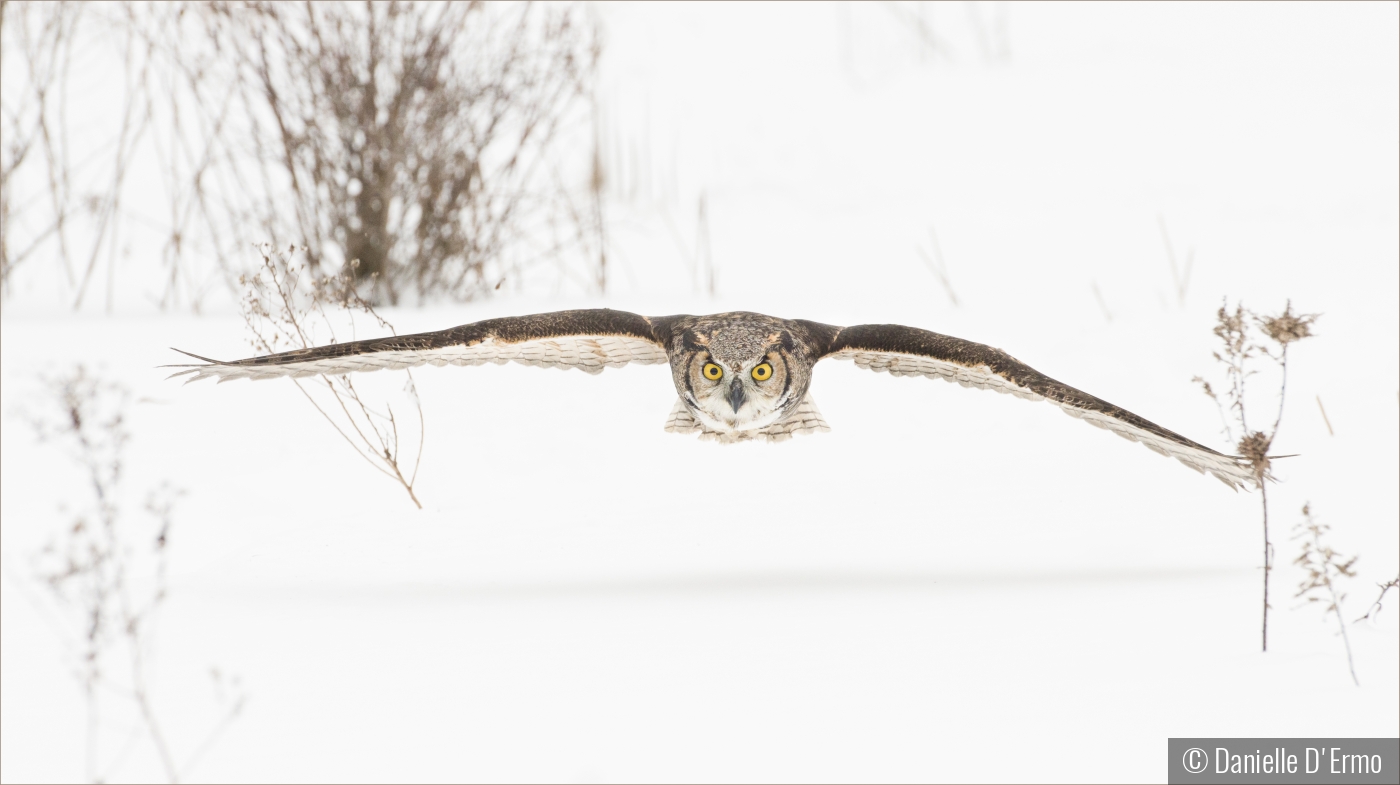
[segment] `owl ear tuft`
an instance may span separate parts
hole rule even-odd
[[[785,350],[790,353],[795,350],[795,343],[791,334],[785,330],[780,330],[769,335],[766,339],[766,343],[770,345],[780,343]]]
[[[682,340],[684,348],[689,351],[696,351],[708,347],[709,337],[693,330],[687,330],[682,335]]]

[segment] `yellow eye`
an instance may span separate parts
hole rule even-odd
[[[703,369],[703,374],[707,379],[714,380],[720,379],[723,375],[723,371],[721,367],[714,363],[707,363]]]
[[[770,364],[766,362],[755,367],[752,372],[753,378],[758,381],[764,381],[770,378],[773,372]]]

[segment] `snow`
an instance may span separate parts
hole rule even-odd
[[[242,322],[226,308],[195,315],[154,313],[131,291],[113,316],[8,301],[0,328],[0,533],[3,537],[0,780],[49,782],[83,777],[84,702],[28,559],[67,519],[58,506],[82,490],[76,466],[26,428],[22,413],[40,408],[38,376],[84,363],[134,390],[126,486],[133,500],[163,479],[184,490],[171,540],[171,596],[159,622],[151,695],[180,761],[191,757],[221,712],[208,669],[240,677],[249,703],[185,776],[199,780],[796,781],[1161,781],[1168,736],[1338,737],[1400,734],[1400,597],[1350,632],[1361,687],[1350,684],[1341,642],[1316,608],[1294,609],[1291,528],[1309,500],[1342,552],[1361,555],[1346,610],[1358,617],[1397,568],[1400,458],[1400,74],[1396,5],[1011,5],[1011,61],[991,64],[979,55],[962,5],[931,7],[928,19],[955,47],[953,60],[930,57],[882,6],[606,5],[605,103],[622,146],[651,156],[637,196],[612,196],[617,265],[607,297],[510,291],[481,304],[388,312],[400,333],[519,313],[598,305],[654,314],[745,309],[839,324],[895,321],[999,346],[1042,372],[1222,449],[1217,412],[1189,379],[1212,372],[1214,311],[1225,296],[1259,310],[1322,312],[1316,337],[1295,346],[1279,451],[1292,454],[1269,493],[1277,557],[1269,654],[1259,654],[1259,500],[1036,403],[831,363],[819,366],[811,393],[834,430],[778,444],[715,445],[661,431],[675,395],[665,366],[630,367],[594,375],[512,366],[415,370],[428,421],[417,511],[402,490],[364,465],[284,380],[179,386],[155,366],[180,361],[168,345],[227,359],[247,354]],[[667,221],[690,249],[704,194],[718,296],[700,294]],[[110,775],[114,781],[160,778],[155,752],[139,738]],[[1194,247],[1194,272],[1179,303],[1162,242],[1160,216],[1179,256]],[[935,229],[958,307],[918,256]],[[133,726],[111,701],[103,760],[114,760]]]

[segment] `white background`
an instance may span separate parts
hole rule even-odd
[[[85,708],[56,610],[33,579],[30,556],[68,521],[59,504],[84,492],[76,466],[26,428],[19,412],[41,409],[39,377],[82,363],[133,389],[127,511],[161,479],[185,490],[171,543],[171,592],[153,647],[153,702],[180,761],[190,760],[223,711],[209,669],[240,677],[247,707],[184,776],[196,780],[1161,781],[1167,736],[1396,736],[1400,600],[1350,631],[1361,687],[1352,686],[1336,629],[1315,607],[1296,608],[1291,527],[1309,500],[1341,552],[1361,555],[1346,611],[1356,618],[1397,569],[1400,91],[1396,4],[902,5],[940,33],[949,54],[932,53],[889,7],[874,5],[603,5],[596,10],[607,36],[600,95],[616,166],[610,188],[614,273],[607,297],[510,291],[480,304],[387,313],[402,334],[517,313],[601,305],[651,314],[747,309],[838,324],[895,321],[999,346],[1042,371],[1222,450],[1218,414],[1190,378],[1214,372],[1214,313],[1222,300],[1322,314],[1314,338],[1294,346],[1279,452],[1292,453],[1270,495],[1278,554],[1269,654],[1259,654],[1259,500],[1041,406],[950,385],[820,365],[812,391],[834,431],[777,445],[718,446],[661,432],[675,395],[664,367],[632,367],[593,376],[512,366],[416,371],[429,425],[417,509],[345,447],[288,382],[177,385],[155,366],[177,360],[169,345],[220,358],[247,354],[242,324],[228,305],[198,316],[154,313],[142,291],[123,292],[113,315],[7,302],[0,369],[3,568],[1,776],[8,781],[82,778]],[[160,778],[156,755],[115,698],[102,723],[102,769],[113,781]],[[717,286],[712,298],[691,272],[702,197]],[[987,57],[976,41],[997,12],[1006,14],[1010,59]],[[1174,286],[1160,225],[1195,264],[1183,299]],[[958,306],[920,258],[935,230]],[[1261,381],[1259,412],[1276,401]]]

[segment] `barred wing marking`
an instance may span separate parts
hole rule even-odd
[[[1249,460],[1217,452],[1114,405],[1050,378],[996,348],[918,329],[894,325],[863,325],[840,330],[825,357],[853,360],[858,367],[899,376],[923,376],[1013,395],[1031,401],[1048,400],[1067,414],[1181,462],[1199,473],[1208,473],[1235,489],[1257,483]]]
[[[794,436],[822,432],[827,432],[831,430],[809,392],[794,411],[785,419],[761,430],[770,442],[780,442],[790,439]]]
[[[666,353],[654,344],[640,340],[611,336],[581,336],[510,343],[487,337],[473,346],[455,346],[417,350],[391,350],[318,359],[291,360],[276,364],[247,365],[212,361],[204,365],[194,365],[171,376],[191,375],[187,382],[216,377],[222,382],[242,378],[257,380],[285,377],[296,378],[401,369],[427,364],[438,366],[517,362],[521,364],[565,369],[577,368],[593,375],[608,367],[620,367],[632,362],[645,364],[667,362]]]
[[[188,376],[186,382],[215,377],[221,382],[243,378],[258,380],[283,377],[297,378],[407,368],[422,365],[475,365],[512,362],[543,367],[576,368],[592,374],[631,363],[650,364],[667,362],[669,358],[644,317],[624,312],[601,309],[581,311],[570,311],[488,320],[441,331],[337,344],[223,363],[194,355],[206,364],[174,366],[182,369],[171,377]]]

